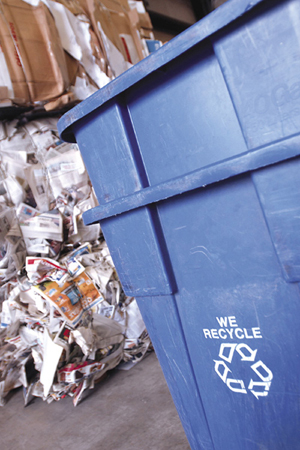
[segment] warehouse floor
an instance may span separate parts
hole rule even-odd
[[[38,398],[24,409],[22,389],[15,390],[12,396],[4,407],[0,409],[0,434],[1,450],[18,450],[23,449],[38,450],[59,449],[84,450],[189,450],[190,448],[168,389],[156,356],[153,352],[129,371],[115,369],[109,372],[107,378],[96,385],[94,390],[90,390],[81,403],[74,409],[71,397],[49,404]]]

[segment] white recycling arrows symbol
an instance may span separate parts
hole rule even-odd
[[[241,361],[255,361],[257,350],[255,350],[253,351],[248,345],[244,344],[239,344],[236,349],[236,351],[240,354],[241,358]],[[243,352],[242,350],[243,348],[247,350],[245,351],[248,352],[248,355]]]
[[[242,361],[254,362],[251,367],[254,373],[259,377],[260,381],[255,381],[251,379],[247,389],[258,399],[261,397],[265,397],[268,395],[273,377],[272,371],[260,360],[256,362],[255,361],[258,349],[254,350],[246,344],[230,344],[222,343],[218,355],[223,360],[214,360],[215,366],[215,370],[218,375],[231,391],[238,393],[248,394],[244,381],[232,378],[231,377],[231,371],[226,363],[231,363],[235,352],[237,352],[240,356]]]

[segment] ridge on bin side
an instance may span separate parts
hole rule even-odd
[[[134,209],[164,200],[183,193],[218,182],[243,173],[270,165],[299,155],[300,151],[300,136],[294,136],[293,138],[286,140],[284,157],[282,154],[282,142],[266,146],[253,152],[248,152],[239,156],[231,158],[216,164],[213,164],[157,185],[145,188],[130,195],[125,196],[110,202],[95,207],[83,213],[84,224],[89,225],[110,217],[115,216]]]
[[[75,143],[76,139],[73,132],[72,127],[75,123],[119,94],[123,92],[153,72],[171,61],[191,48],[227,25],[264,0],[231,0],[218,8],[200,21],[193,25],[152,54],[138,63],[102,88],[94,94],[65,114],[58,123],[58,130],[62,139],[68,142]]]

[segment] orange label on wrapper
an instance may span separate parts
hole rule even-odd
[[[90,278],[87,274],[83,273],[72,280],[65,281],[62,286],[58,285],[55,281],[45,281],[33,287],[43,298],[53,304],[67,322],[72,326],[76,326],[83,317],[84,313],[103,300],[103,298]]]

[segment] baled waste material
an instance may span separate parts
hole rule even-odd
[[[158,43],[154,38],[151,21],[142,1],[127,0],[2,0],[0,8],[0,109],[13,106],[20,107],[42,106],[48,111],[56,110],[75,103],[84,99],[151,53],[151,47]]]
[[[95,196],[79,151],[76,145],[61,142],[58,137],[55,118],[45,118],[21,124],[16,121],[0,123],[0,292],[1,314],[0,343],[0,405],[4,405],[11,390],[23,385],[25,406],[36,396],[50,402],[71,395],[75,406],[81,401],[84,390],[93,388],[95,382],[99,381],[107,371],[124,362],[137,363],[152,347],[135,299],[126,296],[121,286],[99,224],[86,227],[81,218],[83,212],[97,205]]]

